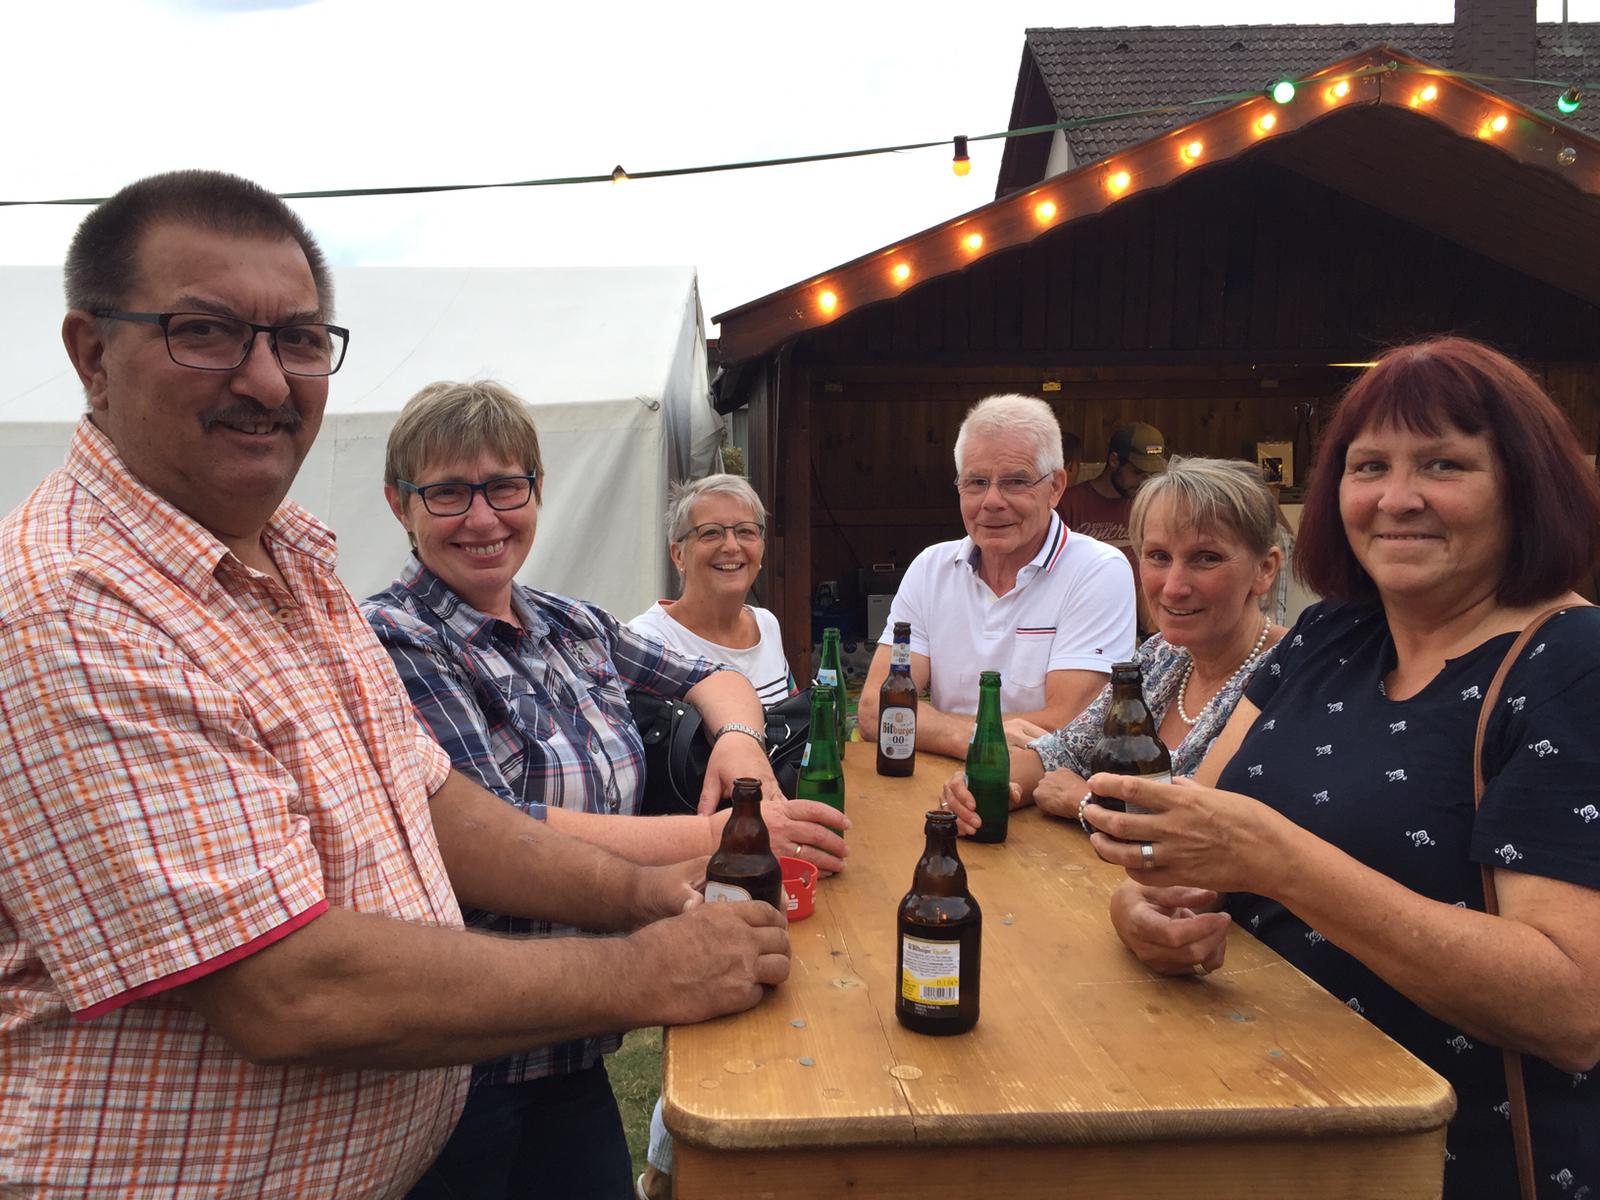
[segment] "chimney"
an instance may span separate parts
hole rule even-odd
[[[1531,77],[1535,72],[1536,46],[1536,0],[1455,0],[1455,18],[1451,67],[1457,70],[1511,77]]]

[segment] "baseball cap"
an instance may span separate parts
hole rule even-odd
[[[1141,422],[1119,427],[1112,435],[1108,444],[1108,453],[1116,453],[1120,460],[1148,473],[1160,473],[1167,469],[1166,449],[1163,435],[1151,425]]]

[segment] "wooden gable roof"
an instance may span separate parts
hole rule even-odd
[[[747,360],[864,306],[891,300],[927,281],[962,269],[991,254],[1032,241],[1074,222],[1092,219],[1128,196],[1164,187],[1196,171],[1212,170],[1257,154],[1589,302],[1600,303],[1600,157],[1600,139],[1556,122],[1465,79],[1428,73],[1425,64],[1385,45],[1327,66],[1307,77],[1294,101],[1282,106],[1260,96],[1227,106],[1103,159],[1057,176],[717,316],[725,361]]]

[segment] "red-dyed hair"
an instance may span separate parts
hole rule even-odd
[[[1323,438],[1318,463],[1309,482],[1294,558],[1295,573],[1312,592],[1331,598],[1362,601],[1377,599],[1377,589],[1351,548],[1342,523],[1338,496],[1348,448],[1365,430],[1395,426],[1427,436],[1438,436],[1450,429],[1489,437],[1507,480],[1505,502],[1514,534],[1496,594],[1504,606],[1528,605],[1567,592],[1600,561],[1600,478],[1579,452],[1576,435],[1567,418],[1526,370],[1494,349],[1461,337],[1441,337],[1391,349],[1347,389]]]

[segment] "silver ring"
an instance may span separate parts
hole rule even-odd
[[[1199,963],[1192,964],[1192,971],[1195,976],[1200,977],[1205,977],[1208,973],[1203,964]]]
[[[1153,867],[1154,853],[1154,846],[1151,842],[1140,843],[1141,866],[1147,869]]]
[[[940,803],[940,808],[946,810],[949,808],[948,801],[946,798],[941,798]]]
[[[797,842],[794,846],[791,857],[798,857],[803,845]]]
[[[1087,818],[1087,809],[1093,801],[1093,793],[1086,792],[1080,803],[1078,815],[1078,822],[1086,834],[1092,834],[1098,830]]]

